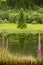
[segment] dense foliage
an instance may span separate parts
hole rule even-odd
[[[23,15],[24,17],[24,21],[27,23],[41,23],[42,25],[43,21],[43,8],[41,8],[35,11],[31,10],[26,10],[28,11],[25,10],[24,9],[22,14],[20,14],[20,10],[22,9],[15,11],[17,10],[12,10],[4,11],[0,11],[0,24],[2,20],[3,23],[5,19],[5,22],[16,23],[19,21],[20,17],[20,15],[24,14]]]
[[[28,56],[26,55],[31,55],[32,53],[32,56],[37,57],[37,53],[38,45],[38,33],[37,35],[33,34],[28,34],[20,33],[22,34],[18,33],[20,34],[9,34],[8,39],[8,50],[12,53],[17,54],[15,53],[22,55],[22,54]],[[42,50],[42,57],[43,55],[43,35],[41,33],[41,44],[42,48],[41,46]],[[2,36],[0,36],[0,48],[2,45]],[[6,47],[6,35],[4,41],[5,39],[4,43]]]

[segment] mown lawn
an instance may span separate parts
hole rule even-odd
[[[15,33],[43,33],[43,24],[27,24],[27,28],[23,29],[17,28],[17,24],[10,23],[6,24],[7,23],[4,24],[0,24],[0,31],[2,31],[6,32],[4,31],[8,32],[12,33],[10,32]]]

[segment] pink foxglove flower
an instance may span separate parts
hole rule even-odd
[[[38,55],[37,53],[39,59],[40,57],[41,59],[42,55],[41,46],[40,35],[39,33],[38,45]]]
[[[4,57],[4,34],[2,37],[2,54]]]

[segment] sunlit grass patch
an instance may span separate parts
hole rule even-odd
[[[43,33],[43,24],[27,24],[27,28],[25,29],[23,29],[17,28],[17,24],[11,23],[5,24],[7,23],[3,24],[0,24],[0,31],[4,32],[2,31],[9,33],[34,33],[32,34],[36,33],[34,34],[39,33]]]

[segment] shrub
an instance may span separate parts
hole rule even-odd
[[[41,18],[37,15],[35,18],[35,21],[37,21],[37,23],[42,23],[42,22]]]
[[[13,14],[10,14],[9,18],[9,22],[14,23],[18,22],[17,21],[17,14],[16,16],[13,12]]]
[[[30,18],[28,14],[26,16],[26,23],[30,23]]]
[[[3,23],[3,21],[1,17],[0,19],[0,23]]]
[[[34,20],[38,23],[42,23],[42,18],[41,20],[40,14],[39,14],[36,12],[34,12],[33,15],[33,22]]]
[[[0,18],[0,23],[8,23],[8,20],[6,19],[2,20],[2,18]]]
[[[0,19],[1,17],[3,21],[5,19],[9,20],[9,13],[5,11],[6,12],[1,12],[0,15]]]
[[[8,20],[6,18],[3,23],[8,23]]]
[[[37,24],[37,22],[36,21],[32,21],[32,24]]]

